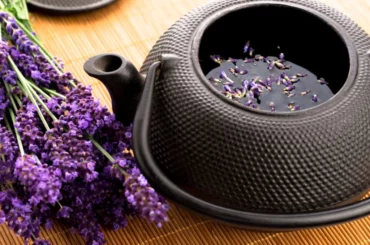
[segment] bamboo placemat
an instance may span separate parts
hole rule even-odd
[[[92,12],[70,16],[49,16],[39,13],[31,13],[31,21],[36,31],[43,41],[46,47],[54,54],[64,59],[67,69],[85,83],[93,86],[95,96],[110,107],[110,98],[102,84],[86,75],[82,67],[85,60],[94,55],[106,52],[113,52],[121,54],[130,60],[139,68],[148,52],[163,32],[181,16],[193,8],[209,1],[206,0],[118,0],[114,4],[106,8]],[[166,245],[211,245],[215,244],[226,245],[241,245],[284,244],[290,245],[311,244],[342,244],[361,245],[370,244],[370,217],[346,224],[326,228],[285,233],[266,233],[249,231],[232,228],[201,217],[186,210],[172,203],[172,208],[169,215],[171,221],[161,229],[155,227],[138,218],[129,218],[129,226],[120,231],[105,230],[107,243],[117,245],[125,244],[134,245],[147,245],[151,244]],[[370,0],[322,0],[330,5],[347,14],[370,34]],[[72,234],[64,224],[57,222],[52,230],[42,232],[42,236],[48,239],[55,245],[84,245],[83,240],[77,235]],[[0,226],[0,245],[20,245],[24,243],[4,226]]]

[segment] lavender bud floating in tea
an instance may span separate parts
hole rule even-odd
[[[210,56],[216,65],[214,69],[207,74],[207,77],[214,87],[229,99],[233,100],[247,107],[274,112],[295,111],[311,108],[328,100],[334,95],[329,86],[330,84],[324,78],[318,77],[308,70],[287,60],[287,55],[280,51],[278,57],[261,55],[259,54],[254,55],[255,51],[251,46],[251,42],[247,41],[243,49],[244,57],[223,59],[220,55],[214,54]]]

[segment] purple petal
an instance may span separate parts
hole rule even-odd
[[[230,92],[232,92],[232,90],[229,85],[224,85],[224,90]]]
[[[268,70],[272,70],[275,64],[275,61],[270,61],[268,68]]]
[[[306,74],[297,73],[296,76],[299,77],[306,77],[308,75]]]
[[[249,55],[252,56],[253,56],[253,54],[255,50],[251,47],[249,50]]]
[[[245,44],[244,49],[244,53],[247,53],[249,49],[250,45],[250,41],[249,41]]]
[[[221,71],[220,76],[220,78],[224,79],[222,78],[227,78],[228,77],[225,71]]]
[[[314,102],[318,102],[318,97],[315,93],[312,97],[312,101]]]
[[[284,91],[291,91],[295,89],[295,86],[293,85],[289,85],[288,87],[284,88]]]

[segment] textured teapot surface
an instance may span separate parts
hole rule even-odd
[[[243,210],[286,213],[321,209],[340,204],[366,191],[370,186],[370,68],[367,53],[370,48],[370,38],[360,28],[345,16],[321,3],[303,0],[269,1],[279,4],[301,8],[323,16],[347,33],[353,42],[355,54],[350,54],[352,81],[348,81],[333,99],[314,109],[294,114],[273,116],[250,111],[226,102],[218,96],[202,81],[202,77],[197,73],[192,56],[198,53],[192,49],[194,37],[199,28],[210,18],[231,9],[241,9],[249,7],[251,2],[257,4],[261,1],[235,0],[223,0],[211,3],[192,11],[180,20],[165,33],[153,48],[141,69],[141,73],[146,73],[152,62],[160,60],[162,54],[173,54],[179,56],[180,60],[176,67],[161,74],[155,85],[155,97],[150,130],[150,143],[153,156],[164,172],[179,185],[186,186],[191,193],[225,207]]]

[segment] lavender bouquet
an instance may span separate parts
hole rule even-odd
[[[1,30],[0,51],[0,198],[0,224],[5,223],[17,234],[24,238],[26,244],[46,245],[51,243],[40,238],[40,226],[50,229],[55,218],[61,219],[82,236],[89,245],[105,244],[104,236],[101,230],[101,226],[119,229],[127,225],[126,215],[137,215],[161,227],[163,222],[168,220],[167,213],[169,206],[150,186],[138,168],[131,145],[132,127],[125,127],[104,107],[92,97],[91,88],[83,85],[74,78],[71,73],[65,72],[62,61],[48,53],[32,30],[29,23],[25,0],[0,0],[0,25]]]

